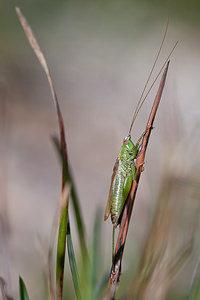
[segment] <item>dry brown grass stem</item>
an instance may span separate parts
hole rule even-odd
[[[31,28],[28,23],[26,19],[22,13],[19,7],[16,7],[16,12],[20,21],[21,25],[22,26],[30,44],[36,55],[42,67],[46,74],[49,84],[51,91],[52,96],[56,110],[58,121],[61,147],[63,159],[67,162],[67,150],[65,137],[65,133],[63,120],[62,116],[57,97],[53,83],[51,74],[49,69],[44,55]],[[64,187],[65,183],[63,179],[62,184],[62,190]],[[64,176],[61,177],[64,178]]]
[[[158,107],[162,94],[165,83],[166,78],[169,65],[169,60],[163,73],[157,94],[154,101],[149,117],[146,127],[146,132],[143,138],[140,152],[136,160],[137,175],[135,180],[133,182],[131,190],[128,198],[126,202],[122,216],[119,233],[116,245],[115,253],[113,263],[109,280],[107,299],[115,299],[115,294],[116,288],[119,281],[120,276],[121,272],[121,266],[124,248],[130,220],[132,212],[134,202],[140,177],[142,171],[142,167],[144,163],[145,155],[151,131],[153,127],[153,124]]]

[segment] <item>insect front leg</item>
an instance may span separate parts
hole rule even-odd
[[[137,150],[138,152],[141,145],[141,141],[144,136],[148,130],[155,128],[152,126],[148,126],[144,132],[143,132],[141,136],[138,140],[135,146]]]
[[[142,141],[141,143],[141,141],[144,136],[148,130],[155,128],[152,126],[148,126],[141,136],[138,140],[135,146],[136,151],[135,152],[135,157],[136,159],[139,150],[141,146]],[[135,170],[134,176],[135,175],[134,179],[136,178],[138,174],[139,168],[145,164],[145,162],[144,162],[140,164],[139,165],[136,170],[136,167],[135,168],[136,172]],[[141,172],[145,169],[143,168],[142,168]]]

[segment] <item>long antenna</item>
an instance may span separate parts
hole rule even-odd
[[[154,80],[149,89],[145,95],[137,111],[134,115],[134,117],[132,121],[131,126],[129,130],[129,134],[130,136],[130,132],[132,128],[132,126],[142,106],[144,102],[149,94],[151,90],[158,78],[160,74],[164,68],[167,62],[168,62],[171,55],[176,47],[178,43],[178,40],[173,47],[165,61],[162,66],[160,70]]]
[[[149,93],[152,86],[151,87],[148,91],[143,100],[142,99],[148,84],[150,80],[155,67],[158,59],[160,55],[164,42],[166,38],[166,36],[168,29],[170,15],[170,11],[169,10],[167,23],[161,44],[152,67],[149,75],[142,92],[140,97],[136,108],[134,113],[132,121],[130,127],[129,131],[129,135],[130,135],[132,128],[133,125],[138,113],[141,108],[144,101]],[[163,66],[159,73],[160,74],[164,66]],[[157,80],[157,78],[159,75],[156,78]],[[141,103],[142,100],[142,105]]]

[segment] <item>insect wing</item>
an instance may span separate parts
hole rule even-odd
[[[110,213],[111,203],[111,198],[112,194],[113,184],[115,180],[116,176],[118,170],[119,160],[117,159],[114,166],[113,171],[113,173],[111,179],[111,183],[109,193],[108,199],[105,211],[104,217],[104,221],[107,220],[108,217]]]

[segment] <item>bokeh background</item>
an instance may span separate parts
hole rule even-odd
[[[140,251],[145,236],[150,225],[161,184],[168,178],[174,176],[182,182],[182,195],[173,197],[175,219],[180,221],[175,225],[177,248],[194,235],[195,239],[192,258],[171,288],[171,293],[178,299],[187,288],[199,253],[198,229],[199,199],[199,173],[200,167],[199,150],[200,100],[199,96],[200,76],[200,1],[147,1],[143,0],[91,1],[6,1],[0,0],[0,183],[1,188],[0,207],[1,220],[0,251],[0,275],[7,280],[10,293],[17,299],[18,295],[18,277],[20,273],[27,285],[31,299],[41,299],[44,292],[42,281],[43,260],[41,254],[41,245],[48,246],[53,217],[60,197],[61,177],[59,162],[49,137],[58,132],[56,115],[45,75],[25,37],[14,10],[15,5],[19,5],[28,20],[44,52],[50,68],[65,122],[69,157],[81,202],[82,211],[89,241],[97,208],[102,209],[102,221],[108,193],[113,166],[121,145],[123,137],[127,135],[133,113],[158,50],[163,36],[170,7],[170,20],[166,41],[155,72],[155,76],[177,40],[179,43],[172,56],[166,84],[147,152],[146,162],[136,200],[124,256],[124,279],[131,263]],[[152,90],[133,127],[132,137],[135,142],[143,131],[158,85],[158,81]],[[102,225],[104,257],[101,262],[104,270],[109,268],[111,248],[111,225],[108,221]],[[76,229],[72,221],[72,232],[77,251]]]

